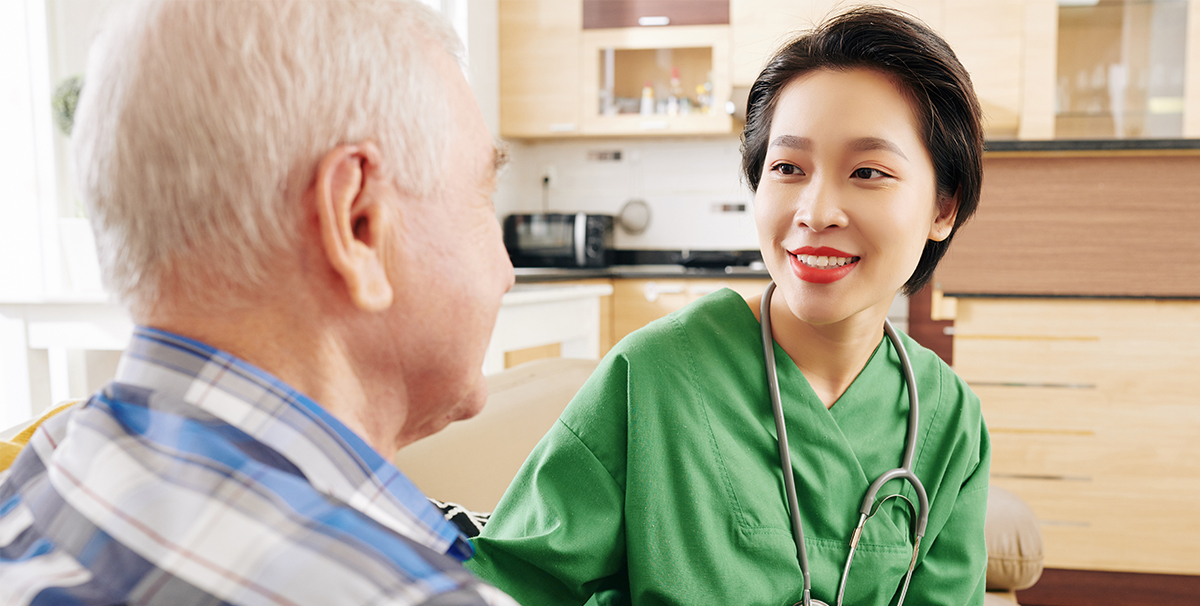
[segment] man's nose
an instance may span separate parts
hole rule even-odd
[[[843,205],[842,183],[831,173],[823,172],[814,176],[800,194],[795,215],[796,225],[818,232],[831,228],[847,226],[848,220]]]

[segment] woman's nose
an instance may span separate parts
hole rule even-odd
[[[814,175],[808,186],[804,188],[799,199],[795,216],[796,225],[819,232],[831,228],[847,226],[848,218],[844,211],[839,184],[826,176]]]

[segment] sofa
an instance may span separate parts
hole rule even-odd
[[[441,432],[411,445],[400,452],[394,461],[426,494],[437,499],[457,503],[470,510],[485,512],[492,511],[528,454],[553,424],[563,409],[596,367],[597,361],[554,358],[528,362],[489,377],[489,399],[483,411],[472,419],[452,424]],[[1014,494],[1000,487],[991,486],[985,530],[988,553],[986,606],[1012,606],[1016,601],[1015,591],[1032,586],[1040,576],[1043,564],[1043,543],[1037,519],[1027,504]]]
[[[476,512],[492,511],[522,463],[596,367],[597,361],[555,358],[529,362],[493,375],[488,380],[490,395],[483,411],[472,419],[454,423],[441,432],[417,442],[401,451],[394,462],[428,495],[442,501],[451,501]],[[1025,502],[1004,488],[991,486],[985,530],[988,554],[986,606],[1012,606],[1016,601],[1015,591],[1032,586],[1042,574],[1043,543],[1036,517]],[[0,475],[41,421],[77,403],[69,401],[36,419],[0,432]]]

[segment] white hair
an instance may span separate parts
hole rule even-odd
[[[155,301],[165,280],[191,299],[236,298],[266,285],[272,257],[296,247],[300,214],[294,200],[311,184],[318,160],[335,145],[371,140],[378,143],[400,189],[420,199],[430,196],[441,177],[441,160],[453,119],[448,113],[444,83],[431,61],[439,46],[461,62],[461,44],[440,16],[417,2],[402,0],[153,0],[139,3],[103,31],[91,51],[72,137],[72,149],[84,199],[91,218],[106,286],[128,303]],[[203,271],[176,271],[183,261]]]

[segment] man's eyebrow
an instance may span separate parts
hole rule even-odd
[[[813,146],[811,140],[807,138],[790,135],[780,135],[771,141],[770,147],[778,146],[790,148],[800,151],[811,151]]]
[[[508,152],[508,146],[502,142],[496,142],[493,146],[493,172],[498,173],[510,162],[510,156]]]
[[[855,140],[848,146],[851,151],[859,152],[879,150],[888,151],[893,153],[908,161],[907,156],[903,153],[899,146],[892,142],[882,138],[874,137],[864,137]]]

